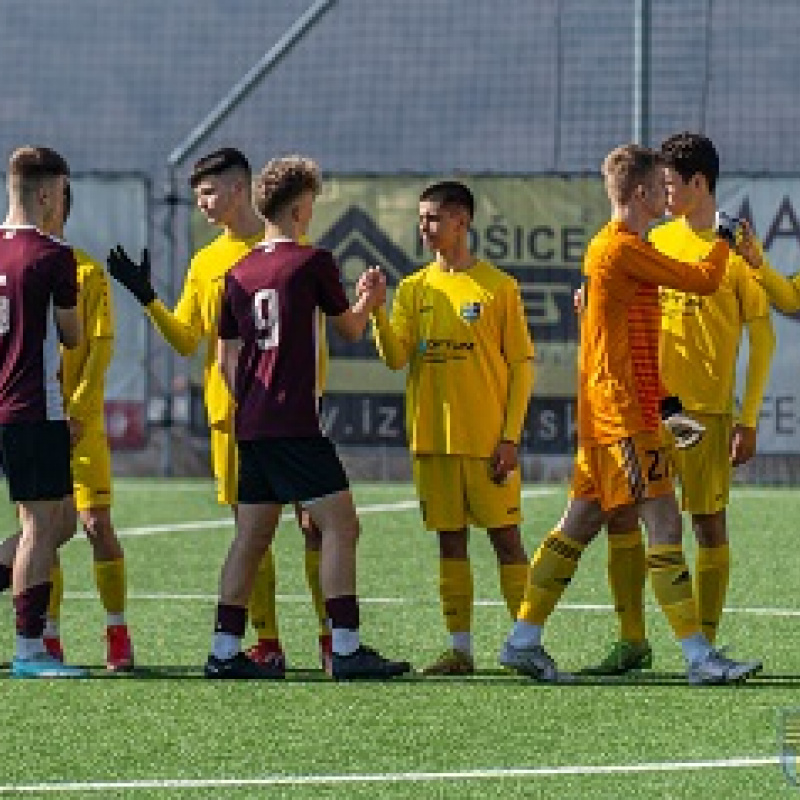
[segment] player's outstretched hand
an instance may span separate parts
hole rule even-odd
[[[151,268],[148,249],[146,247],[142,253],[142,262],[138,264],[130,258],[122,246],[118,245],[107,255],[107,263],[110,275],[126,288],[142,305],[146,306],[157,297],[151,281]]]
[[[373,310],[384,304],[386,299],[386,278],[379,267],[369,267],[359,278],[356,285],[356,291],[359,298],[363,296],[365,300]]]

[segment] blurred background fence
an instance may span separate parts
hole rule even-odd
[[[241,148],[257,169],[272,156],[298,151],[318,159],[328,179],[316,213],[313,237],[336,252],[349,283],[366,264],[382,263],[392,284],[426,260],[415,233],[417,192],[431,179],[458,174],[474,188],[480,202],[473,233],[474,248],[519,278],[537,352],[537,381],[524,438],[526,478],[563,476],[574,444],[575,322],[569,306],[586,242],[608,216],[597,169],[608,149],[634,139],[653,145],[680,129],[711,135],[722,157],[721,207],[750,217],[773,263],[786,274],[800,270],[800,20],[797,0],[776,0],[756,6],[743,0],[448,0],[138,0],[134,4],[91,0],[1,0],[0,5],[0,158],[22,143],[48,144],[66,155],[76,175],[76,202],[67,237],[100,258],[118,240],[134,251],[151,246],[159,294],[169,303],[177,299],[192,252],[209,234],[193,216],[187,177],[194,159],[224,144]],[[149,328],[139,307],[117,290],[118,341],[108,389],[108,418],[118,472],[190,474],[207,471],[207,440],[195,361],[177,358]],[[324,419],[358,477],[406,477],[409,472],[402,423],[402,379],[377,364],[370,342],[347,348],[332,339],[332,366]],[[779,344],[760,425],[758,457],[738,474],[741,481],[800,482],[800,353],[797,320],[775,314]]]

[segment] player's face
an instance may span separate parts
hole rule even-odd
[[[693,204],[693,189],[691,180],[685,181],[680,174],[670,167],[664,168],[667,197],[667,212],[673,216],[683,216],[690,210]]]
[[[419,231],[424,244],[435,252],[446,252],[459,244],[464,234],[463,213],[455,207],[445,206],[440,203],[431,201],[421,201],[419,208]]]
[[[233,184],[229,177],[224,175],[212,175],[204,178],[195,186],[193,190],[197,207],[207,220],[213,225],[224,225],[229,217],[235,201],[235,193]]]
[[[645,212],[652,219],[657,219],[664,216],[667,204],[667,195],[665,171],[661,168],[657,168],[652,171],[650,178],[642,187],[642,201]]]

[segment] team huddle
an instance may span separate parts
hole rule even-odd
[[[166,309],[153,288],[147,251],[137,263],[119,246],[107,256],[108,272],[135,297],[166,341],[183,356],[204,348],[204,388],[218,501],[231,507],[237,529],[221,569],[212,645],[203,671],[209,679],[281,679],[287,670],[277,617],[271,545],[284,504],[293,504],[304,539],[305,569],[315,616],[321,668],[335,680],[390,679],[411,672],[411,663],[387,657],[361,641],[355,553],[360,529],[347,475],[318,417],[327,368],[326,325],[349,342],[359,340],[371,324],[379,356],[391,370],[406,369],[406,430],[424,526],[438,536],[441,607],[449,640],[440,657],[422,669],[423,675],[468,675],[475,671],[472,636],[473,582],[468,546],[470,524],[485,529],[497,557],[500,588],[513,624],[498,657],[504,667],[542,682],[569,681],[542,644],[543,627],[568,585],[585,548],[605,526],[608,534],[609,576],[620,632],[607,657],[584,671],[608,676],[648,668],[654,659],[645,631],[643,593],[646,576],[684,656],[689,683],[740,682],[762,668],[760,660],[733,660],[714,645],[728,585],[730,559],[726,515],[732,468],[754,456],[757,422],[775,342],[769,315],[770,301],[783,311],[800,309],[800,281],[785,278],[768,264],[748,224],[716,211],[717,153],[707,137],[687,133],[669,137],[658,151],[627,144],[609,153],[602,170],[613,216],[587,247],[579,306],[578,441],[567,508],[529,561],[523,542],[519,447],[534,381],[532,344],[517,281],[469,249],[475,197],[460,181],[434,182],[419,197],[419,233],[435,260],[401,281],[388,311],[386,277],[378,266],[365,270],[348,300],[332,253],[306,243],[321,174],[313,161],[299,157],[274,158],[253,180],[248,160],[236,149],[223,148],[197,161],[189,178],[198,208],[223,233],[193,257],[175,310]],[[0,590],[11,587],[17,624],[12,676],[81,677],[86,670],[66,664],[57,626],[64,586],[57,549],[74,535],[78,517],[93,549],[96,584],[107,615],[107,668],[133,670],[133,648],[125,617],[125,558],[111,521],[111,464],[103,420],[104,376],[113,352],[114,324],[108,280],[102,267],[61,240],[71,200],[68,164],[50,148],[23,147],[12,153],[8,173],[9,212],[0,233],[0,453],[21,530],[0,545]],[[674,474],[698,543],[694,582],[683,553],[681,509],[674,493]],[[741,410],[733,409],[736,360],[743,327],[748,331],[748,364]],[[248,614],[258,636],[255,646],[243,650]]]

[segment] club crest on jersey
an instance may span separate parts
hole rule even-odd
[[[479,319],[481,311],[481,302],[466,302],[461,305],[460,313],[460,317],[466,321],[473,322]]]

